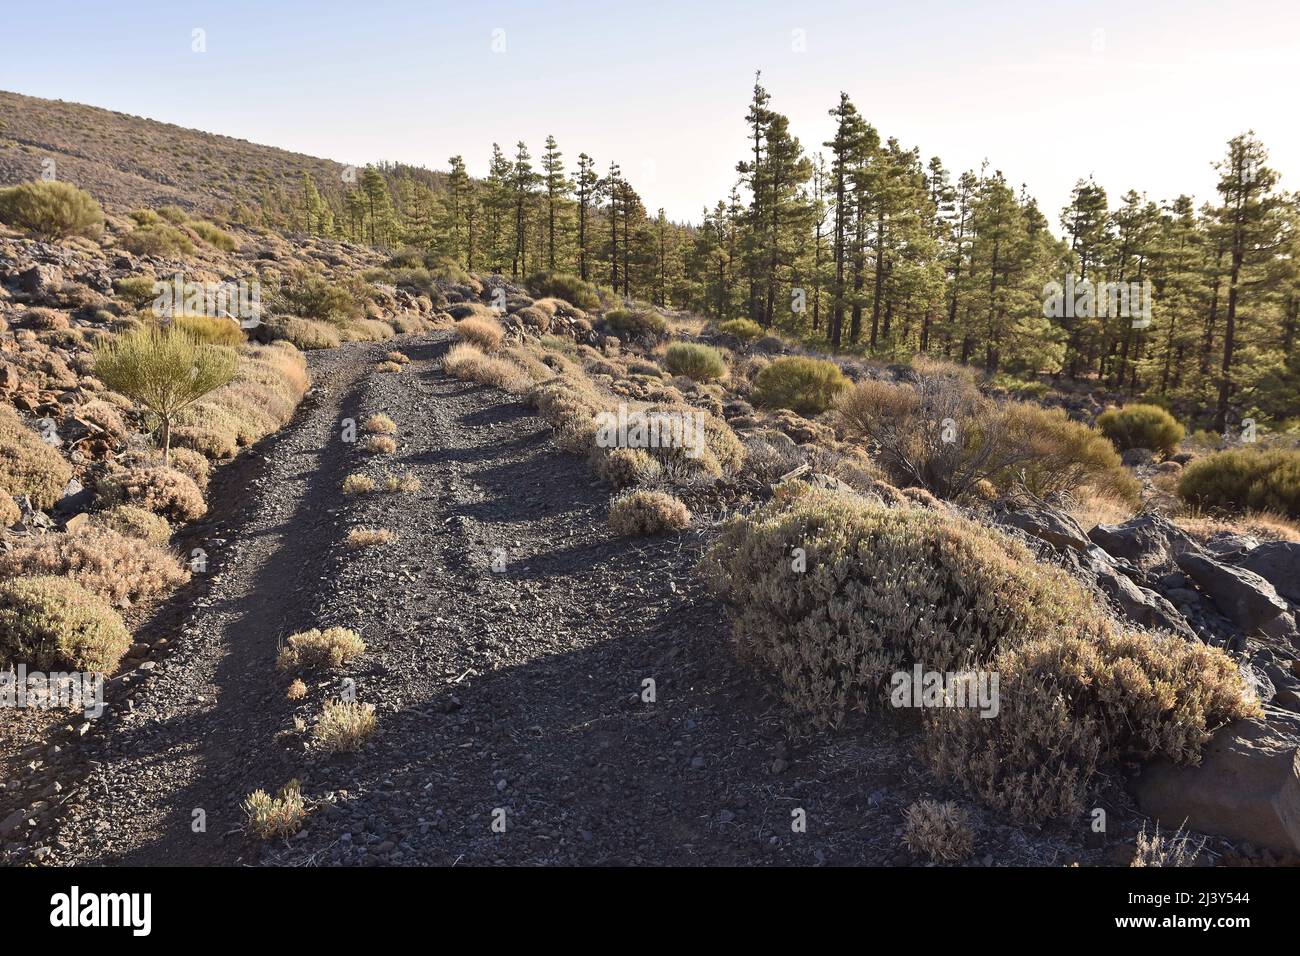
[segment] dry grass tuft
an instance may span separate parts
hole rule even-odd
[[[345,541],[346,547],[356,550],[389,544],[395,540],[397,536],[393,531],[385,529],[355,528],[350,531]]]
[[[401,371],[402,367],[399,363],[389,361],[378,362],[375,367],[375,371],[381,373],[397,373]]]
[[[375,480],[368,476],[360,473],[356,473],[346,476],[342,487],[345,494],[362,494],[374,492],[377,486]]]
[[[395,435],[397,432],[397,425],[390,417],[385,414],[380,413],[372,416],[366,420],[363,426],[363,430],[370,434]]]
[[[275,798],[260,789],[252,793],[242,804],[248,818],[247,826],[250,833],[258,839],[267,840],[278,838],[287,839],[300,829],[308,811],[300,790],[300,783],[295,779],[286,784]]]
[[[291,700],[302,700],[307,694],[307,685],[299,678],[295,678],[286,690],[286,697]]]
[[[360,636],[352,630],[340,627],[332,627],[324,630],[313,629],[291,635],[281,649],[277,659],[277,666],[281,671],[335,669],[365,652],[365,645]]]
[[[395,440],[387,435],[370,435],[362,445],[362,448],[367,452],[373,454],[394,454],[397,448]]]
[[[331,753],[354,752],[360,749],[361,745],[376,729],[377,723],[374,706],[353,701],[327,701],[313,729],[313,734],[321,749]]]
[[[470,343],[477,346],[484,352],[495,352],[500,348],[504,335],[503,327],[495,319],[484,317],[468,317],[456,323],[454,330],[459,341]]]

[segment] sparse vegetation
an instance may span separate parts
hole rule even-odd
[[[365,441],[362,446],[365,451],[371,454],[393,454],[396,450],[396,443],[394,439],[387,435],[375,434],[377,435],[370,435]]]
[[[367,433],[381,435],[395,435],[397,432],[397,425],[390,417],[381,413],[372,416],[367,419],[363,425],[363,428]]]
[[[345,543],[348,548],[356,550],[388,544],[396,540],[396,534],[389,529],[361,528],[353,528],[346,537]]]
[[[353,495],[370,493],[376,490],[377,485],[373,478],[361,473],[353,473],[346,477],[342,486],[344,493]]]
[[[477,346],[482,351],[487,353],[496,352],[500,347],[505,333],[499,322],[490,318],[469,317],[458,321],[453,329],[459,341]]]

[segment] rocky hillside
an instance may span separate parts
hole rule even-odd
[[[172,204],[203,214],[228,213],[237,202],[253,202],[266,187],[296,182],[307,172],[320,183],[338,182],[345,167],[340,163],[85,105],[43,99],[0,91],[0,186],[40,178],[49,159],[55,162],[54,176],[89,190],[107,209],[118,212]]]

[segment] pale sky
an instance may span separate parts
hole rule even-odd
[[[652,210],[662,205],[673,219],[693,219],[728,192],[746,145],[744,119],[755,69],[810,153],[830,136],[829,111],[843,89],[881,134],[940,157],[955,174],[984,160],[1035,195],[1054,226],[1075,180],[1091,173],[1115,199],[1130,187],[1159,200],[1185,192],[1206,200],[1227,138],[1252,127],[1263,140],[1287,190],[1300,187],[1300,3],[1295,0],[1129,0],[1117,2],[899,0],[710,2],[358,2],[61,2],[4,4],[0,89],[81,102],[351,163],[385,159],[444,169],[451,154],[463,153],[472,174],[484,174],[493,140],[509,148],[522,137],[536,157],[548,132],[555,135],[571,168],[581,150],[595,156],[600,171],[616,160]],[[193,52],[195,29],[205,30],[206,52]]]

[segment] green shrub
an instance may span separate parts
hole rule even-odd
[[[155,289],[156,280],[149,276],[132,276],[114,281],[113,285],[116,295],[133,308],[138,309],[152,302],[158,297],[158,293]]]
[[[595,286],[574,275],[556,272],[541,272],[527,279],[526,285],[531,295],[538,299],[552,297],[564,300],[585,311],[592,311],[600,307],[600,299]]]
[[[1231,511],[1254,510],[1273,512],[1300,520],[1300,449],[1233,449],[1214,453],[1193,461],[1183,471],[1178,484],[1178,493],[1188,503],[1198,507]]]
[[[39,509],[48,509],[56,502],[72,476],[71,466],[54,448],[44,442],[36,432],[25,425],[8,405],[0,405],[0,487],[12,495],[28,496],[33,506]]]
[[[34,670],[48,671],[64,668],[86,671],[111,673],[130,645],[131,638],[120,616],[103,600],[70,579],[59,577],[15,578],[0,584],[0,663],[7,665],[22,662]]]
[[[1145,448],[1161,454],[1169,454],[1176,450],[1185,433],[1184,427],[1166,410],[1156,405],[1146,404],[1131,404],[1118,409],[1109,409],[1098,416],[1096,424],[1103,434],[1121,451],[1137,448]]]
[[[164,223],[157,223],[150,225],[138,226],[121,239],[121,246],[134,255],[175,258],[191,255],[194,251],[194,245],[188,236],[178,228]]]
[[[181,329],[149,329],[121,336],[100,347],[95,354],[95,375],[108,387],[143,404],[160,419],[162,426],[162,446],[164,462],[169,459],[172,424],[178,412],[231,380],[237,368],[236,354],[230,349],[202,343]]]
[[[319,274],[299,269],[283,279],[278,289],[269,296],[271,311],[341,325],[364,316],[364,301],[355,287],[346,283],[331,281]]]
[[[610,310],[605,316],[605,320],[609,327],[617,333],[627,338],[656,337],[663,335],[667,328],[666,320],[656,312],[650,309],[620,309]]]
[[[216,226],[206,221],[194,221],[189,224],[189,228],[205,242],[221,251],[232,252],[238,248],[239,244],[235,237],[225,232]]]
[[[0,220],[12,226],[29,230],[47,239],[59,239],[73,236],[96,237],[102,228],[103,220],[102,209],[90,194],[68,183],[57,181],[32,181],[0,190]]]
[[[778,358],[759,372],[756,378],[753,398],[756,404],[771,408],[787,408],[804,415],[812,416],[825,411],[837,396],[851,384],[835,363],[823,360],[798,356]]]
[[[205,344],[232,347],[244,344],[248,339],[238,323],[227,318],[219,318],[196,315],[178,316],[171,321],[172,327],[187,334],[197,342]]]
[[[721,323],[718,327],[722,333],[738,338],[746,342],[752,342],[763,336],[764,330],[762,326],[752,320],[744,318],[738,318]]]
[[[664,365],[673,375],[683,375],[697,382],[708,381],[722,377],[726,373],[727,367],[722,355],[717,350],[705,345],[694,343],[679,342],[669,345],[665,356]]]

